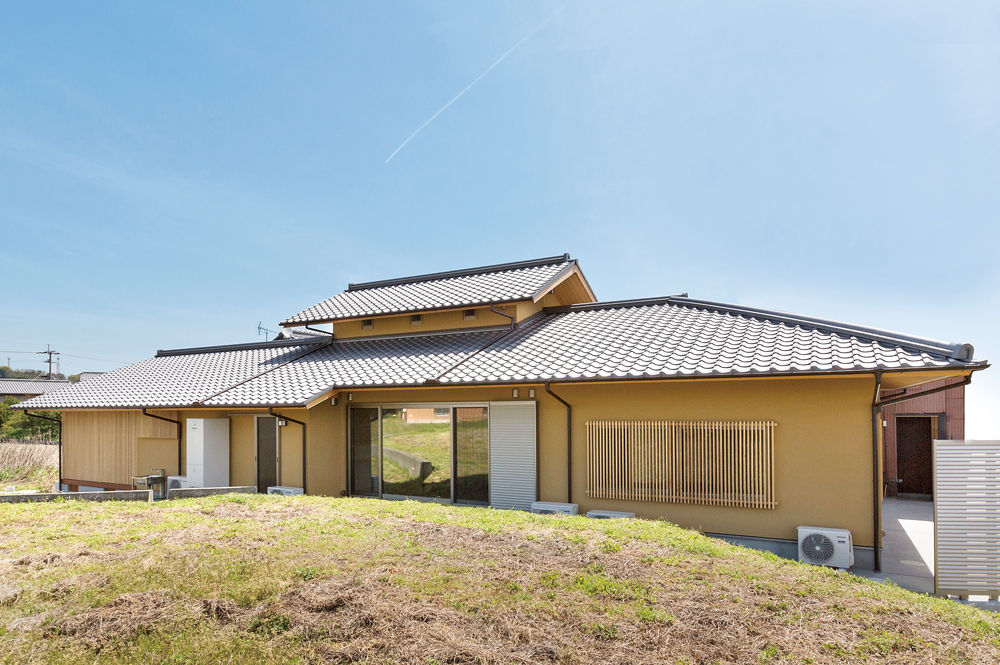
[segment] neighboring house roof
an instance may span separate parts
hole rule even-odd
[[[90,380],[99,376],[100,376],[106,372],[81,372],[80,376],[79,381],[83,381]]]
[[[0,395],[21,396],[31,396],[40,395],[55,391],[71,385],[69,381],[59,380],[17,379],[4,379],[0,378]]]
[[[970,370],[986,368],[986,361],[974,361],[970,345],[952,344],[812,318],[678,297],[601,303],[547,309],[512,331],[506,328],[461,332],[427,333],[375,338],[297,340],[160,352],[157,357],[116,371],[61,392],[36,398],[17,408],[115,408],[207,406],[300,406],[333,389],[410,385],[515,383],[519,382],[730,377],[943,369]]]
[[[348,289],[283,321],[281,325],[307,324],[449,308],[459,308],[540,299],[571,271],[579,272],[576,261],[566,254],[548,258],[417,276],[398,279],[349,285]]]

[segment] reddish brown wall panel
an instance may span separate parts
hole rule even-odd
[[[896,417],[910,415],[945,416],[945,432],[936,431],[938,439],[962,440],[965,435],[964,398],[965,386],[959,386],[953,389],[886,406],[882,410],[882,415],[885,422],[884,435],[885,474],[886,480],[898,478],[896,436]],[[908,391],[912,394],[923,392],[954,381],[954,378],[912,388]],[[889,484],[886,489],[886,496],[896,496],[896,485]],[[887,398],[892,396],[892,391],[882,396]]]

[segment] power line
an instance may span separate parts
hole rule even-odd
[[[57,351],[52,351],[48,343],[46,351],[35,352],[40,355],[44,354],[48,356],[47,362],[49,369],[47,378],[52,380],[52,374],[53,356],[57,356],[61,354]]]
[[[80,359],[84,359],[103,362],[126,364],[133,362],[134,361],[128,361],[105,359],[90,357],[78,356],[70,354],[59,354],[65,357]],[[47,353],[45,352],[33,352],[11,351],[0,350],[0,353],[8,353],[26,355],[34,355],[38,353]]]

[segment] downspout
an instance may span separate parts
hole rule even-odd
[[[35,418],[46,420],[57,423],[58,429],[58,481],[59,491],[62,491],[62,482],[63,478],[62,469],[62,424],[60,419],[33,414],[27,411],[24,411],[25,415]]]
[[[879,402],[879,394],[882,382],[882,371],[875,371],[875,386],[872,404],[872,433],[873,439],[872,443],[873,465],[872,479],[873,499],[873,534],[874,568],[875,572],[881,572],[881,560],[880,545],[882,529],[880,503],[881,480],[879,472],[879,461],[881,452],[879,448],[879,416],[881,409]]]
[[[334,337],[334,333],[314,328],[306,324],[305,329],[332,337]]]
[[[268,407],[268,414],[278,418],[299,424],[302,428],[302,472],[303,494],[307,494],[307,486],[306,475],[307,471],[306,454],[307,427],[306,423],[275,412],[273,411],[273,407]]]
[[[147,409],[143,408],[141,413],[145,416],[164,421],[174,423],[177,425],[177,440],[178,448],[177,452],[178,458],[178,475],[184,476],[182,465],[182,424],[180,420],[175,420],[161,416],[147,413]]]
[[[510,321],[510,330],[513,331],[515,327],[515,318],[512,316],[502,312],[494,309],[492,302],[489,306],[490,311],[501,316],[508,318]]]
[[[544,387],[546,392],[565,406],[567,411],[567,503],[572,503],[572,408],[570,404],[560,397],[551,391],[549,382],[545,382]]]

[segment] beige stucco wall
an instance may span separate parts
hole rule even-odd
[[[422,323],[417,325],[410,324],[410,314],[395,316],[375,317],[373,329],[362,329],[361,320],[353,320],[333,323],[335,338],[345,339],[361,337],[390,335],[494,326],[509,325],[510,319],[490,311],[488,307],[471,308],[477,311],[476,319],[464,320],[463,310],[422,313]],[[494,308],[510,316],[516,316],[516,311],[519,305],[507,304],[505,311],[498,306]]]
[[[573,405],[573,498],[583,512],[592,509],[628,510],[648,518],[658,518],[710,532],[793,539],[798,525],[826,526],[851,529],[857,545],[872,545],[871,398],[875,380],[871,376],[823,378],[712,379],[596,384],[555,384],[553,390]],[[586,495],[586,422],[601,419],[644,420],[770,420],[778,423],[775,435],[775,489],[778,507],[772,510],[589,499]],[[512,386],[343,391],[334,406],[329,399],[311,409],[282,409],[280,413],[308,423],[308,493],[335,496],[346,490],[346,409],[348,404],[483,402],[512,399]],[[539,410],[540,500],[566,501],[566,408],[545,393],[542,385],[518,386],[521,400],[529,399],[529,390],[534,387]],[[231,421],[231,484],[254,484],[253,418],[233,417]],[[301,486],[301,427],[291,422],[281,432],[282,484]],[[227,417],[238,409],[179,411],[180,417]],[[66,429],[66,459],[75,460],[73,425]]]
[[[632,511],[645,518],[667,519],[684,526],[717,533],[795,539],[798,525],[824,526],[851,529],[856,545],[872,545],[871,396],[875,381],[871,376],[826,378],[713,380],[695,380],[594,384],[554,384],[551,389],[573,406],[573,499],[583,512],[593,509]],[[778,505],[777,509],[754,509],[627,501],[593,500],[586,496],[587,420],[766,420],[778,422],[775,435],[775,489]],[[529,388],[535,388],[539,417],[539,500],[566,502],[566,409],[538,386],[520,386],[520,399],[527,399]],[[353,403],[383,403],[511,400],[511,387],[353,391]]]

